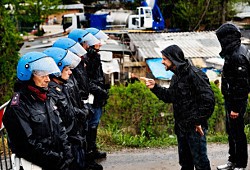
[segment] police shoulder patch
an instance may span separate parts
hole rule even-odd
[[[20,101],[20,94],[16,92],[15,92],[12,98],[11,102],[11,106],[18,106]]]
[[[56,87],[56,90],[60,92],[62,90],[58,87]]]

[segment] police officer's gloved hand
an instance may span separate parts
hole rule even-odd
[[[108,97],[108,90],[103,90],[102,99],[108,99],[109,95]]]
[[[73,161],[74,160],[73,156],[71,152],[71,149],[70,149],[66,151],[65,152],[63,156],[63,158],[60,162],[60,167],[59,165],[60,169],[61,170],[67,170],[70,165]]]
[[[87,103],[85,104],[84,105],[84,109],[87,109],[88,111],[88,118],[87,116],[88,120],[94,115],[94,110],[92,106],[90,105],[92,104]]]
[[[74,158],[69,158],[71,159],[67,159],[63,161],[60,167],[60,170],[68,170],[70,165],[73,161]]]
[[[79,109],[78,113],[77,111],[77,116],[78,120],[83,121],[84,121],[88,118],[89,112],[90,111],[86,108],[82,108],[84,109]]]
[[[63,152],[59,152],[61,153],[51,153],[48,155],[51,161],[52,160],[54,163],[55,161],[56,167],[60,167],[59,168],[63,166],[64,166]]]
[[[107,94],[105,99],[107,100],[109,97],[109,89],[107,89],[106,92]]]
[[[107,90],[111,88],[111,85],[109,84],[105,84],[105,89]]]

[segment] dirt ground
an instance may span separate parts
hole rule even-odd
[[[168,148],[164,148],[162,149],[158,148],[136,149],[126,149],[119,151],[108,153],[107,158],[99,162],[104,166],[104,170],[179,170],[180,168],[178,161],[178,154],[177,147],[170,147]],[[216,170],[217,165],[223,164],[227,161],[228,153],[228,144],[208,144],[208,155],[210,162],[212,170]],[[248,153],[250,154],[250,145],[248,145]],[[250,165],[248,165],[247,170],[250,170]],[[250,163],[250,155],[247,161]]]

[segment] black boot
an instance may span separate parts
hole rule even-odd
[[[88,146],[89,150],[93,151],[94,157],[94,159],[99,159],[106,158],[107,155],[106,152],[102,152],[98,151],[96,143],[97,131],[97,127],[93,127],[89,128],[89,136],[86,138],[89,138],[88,142]]]
[[[96,162],[95,163],[94,157],[94,153],[92,152],[90,152],[86,154],[86,162],[87,166],[86,164],[86,170],[103,170],[103,169],[102,165]]]
[[[103,170],[103,169],[102,165],[97,163],[95,161],[93,162],[92,163],[88,165],[86,169],[89,170]]]
[[[107,155],[106,152],[102,152],[97,149],[95,150],[94,151],[94,158],[97,159],[101,159],[106,158]]]

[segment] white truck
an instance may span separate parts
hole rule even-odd
[[[62,23],[64,32],[69,32],[73,29],[78,28],[82,28],[87,21],[85,16],[84,13],[73,13],[71,14],[67,14],[63,15],[63,18]]]
[[[160,30],[164,29],[165,24],[161,13],[158,6],[157,7],[156,2],[157,0],[145,0],[142,6],[138,7],[137,8],[135,13],[132,13],[135,11],[125,10],[102,10],[98,11],[94,14],[89,15],[87,18],[85,13],[83,13],[67,14],[63,16],[63,27],[64,31],[69,31],[75,28],[94,27],[96,27],[100,29],[105,29],[119,26],[128,29],[138,29],[143,30],[145,29]],[[106,18],[105,19],[104,16],[106,17],[109,12],[111,16],[114,20],[112,24],[113,25],[107,25]]]
[[[153,23],[152,8],[150,7],[137,7],[137,14],[135,15],[131,15],[129,16],[128,27],[130,29],[152,29]]]

